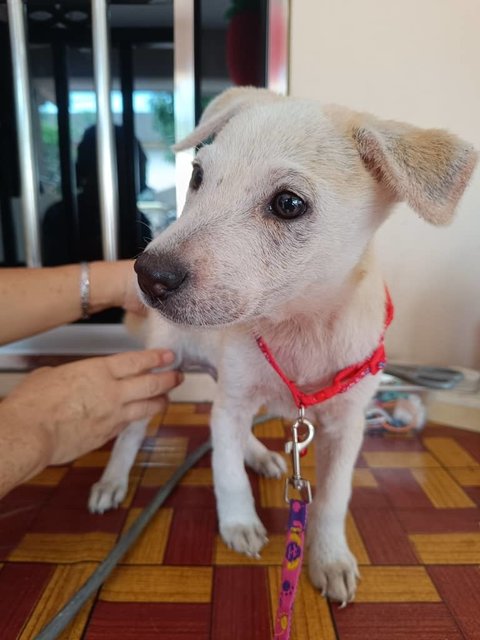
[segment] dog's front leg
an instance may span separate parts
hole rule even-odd
[[[339,399],[332,408],[321,415],[322,425],[317,431],[315,444],[316,454],[317,484],[314,501],[312,505],[308,532],[310,577],[314,585],[330,598],[345,604],[353,599],[359,574],[356,561],[347,544],[345,532],[345,522],[351,491],[353,468],[362,442],[365,422],[363,403],[359,406]]]
[[[257,408],[243,399],[239,403],[224,399],[218,399],[212,409],[211,426],[213,447],[212,464],[220,533],[227,546],[241,553],[245,553],[250,556],[257,556],[267,540],[266,531],[256,512],[250,483],[245,469],[244,460],[250,435],[252,420]]]
[[[99,481],[92,486],[88,504],[89,510],[93,513],[102,513],[109,509],[118,507],[127,493],[129,473],[146,432],[148,419],[134,421],[118,436],[114,444],[108,464]]]

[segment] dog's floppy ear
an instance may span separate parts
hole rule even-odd
[[[203,113],[199,123],[192,133],[171,148],[175,151],[179,151],[193,147],[203,142],[213,135],[217,134],[227,123],[231,118],[244,109],[254,105],[262,104],[282,99],[282,97],[267,89],[260,89],[252,87],[237,87],[226,90],[210,102]]]
[[[430,223],[439,225],[450,223],[456,206],[468,183],[476,163],[477,155],[473,147],[459,138],[445,131],[437,129],[421,129],[405,124],[392,121],[384,121],[368,116],[359,116],[351,131],[361,157],[368,170],[391,191],[396,200],[406,201],[417,213]]]

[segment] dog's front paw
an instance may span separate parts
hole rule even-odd
[[[328,557],[331,556],[314,547],[310,547],[309,558],[309,574],[313,585],[319,589],[323,595],[334,601],[340,602],[343,607],[353,600],[356,592],[357,582],[360,576],[356,560],[352,553],[347,548],[340,554],[335,557]]]
[[[226,545],[230,548],[240,553],[243,553],[251,557],[260,558],[259,552],[268,541],[266,529],[258,518],[250,523],[228,523],[220,526],[220,533]]]
[[[245,462],[260,475],[273,478],[280,478],[287,472],[287,466],[284,457],[279,453],[265,449],[266,450],[247,451]]]
[[[120,480],[101,480],[92,486],[88,503],[88,508],[91,513],[103,513],[107,510],[118,507],[125,497],[128,486],[128,481]]]

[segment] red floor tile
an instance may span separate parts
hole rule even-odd
[[[54,570],[52,566],[45,564],[23,564],[19,563],[13,564],[8,563],[0,571],[0,639],[5,640],[13,640],[17,638],[26,621],[33,610]]]
[[[286,532],[288,524],[288,514],[285,509],[275,508],[258,508],[257,511],[260,518],[267,530],[268,534],[283,534]]]
[[[463,489],[468,496],[472,499],[472,501],[480,507],[480,487],[463,487]]]
[[[7,559],[10,551],[14,549],[24,535],[29,531],[37,516],[50,495],[52,489],[49,487],[31,486],[27,485],[16,489],[1,500],[0,505],[0,561]]]
[[[378,565],[413,565],[419,563],[416,555],[405,532],[402,528],[393,510],[389,509],[357,509],[353,511],[354,518],[372,563]]]
[[[199,402],[201,403],[196,403],[195,408],[195,412],[198,413],[210,413],[211,409],[211,403],[203,402],[205,403]]]
[[[480,567],[446,566],[428,567],[429,573],[443,600],[456,620],[466,640],[480,640],[480,622],[479,618],[480,608]]]
[[[382,436],[370,437],[366,437],[363,444],[362,450],[368,452],[381,451],[398,452],[427,451],[419,438],[413,436],[409,437],[397,436],[393,437],[388,435],[380,435]]]
[[[463,431],[455,430],[451,430],[450,436],[454,438],[461,446],[469,452],[472,457],[474,457],[480,464],[480,438],[478,433]]]
[[[204,509],[215,509],[215,499],[212,486],[178,486],[175,490],[169,497],[164,504],[165,507],[171,507],[175,508],[180,507],[200,507]],[[132,508],[145,507],[151,500],[157,491],[157,487],[139,487],[132,503]]]
[[[215,509],[201,509],[188,507],[175,509],[172,523],[170,529],[169,539],[164,558],[164,563],[170,565],[210,565],[213,561],[214,545],[215,541],[217,517]]]
[[[159,640],[209,640],[210,612],[210,605],[201,604],[165,603],[141,603],[129,602],[125,603],[97,602],[84,636],[84,640]]]
[[[19,542],[26,533],[31,530],[32,524],[36,517],[39,509],[33,505],[31,508],[26,507],[24,508],[8,510],[0,513],[0,561],[7,559],[10,552]]]
[[[426,604],[403,603],[399,604],[354,604],[343,609],[333,605],[332,610],[334,616],[337,632],[341,640],[464,640],[463,635],[458,628],[454,619],[444,604]]]
[[[402,508],[410,508],[414,507],[431,508],[432,504],[411,473],[410,469],[374,469],[373,472],[381,489],[387,497],[391,505],[397,509]]]
[[[368,465],[364,457],[360,454],[357,458],[356,462],[355,463],[355,468],[364,468],[368,467]]]
[[[197,464],[198,467],[207,468],[211,467],[211,461],[212,455],[211,457],[211,452],[209,452],[203,456],[199,461]],[[194,449],[189,448],[189,452]]]
[[[119,508],[108,511],[103,514],[92,514],[84,507],[81,509],[76,509],[45,507],[39,513],[30,529],[31,532],[40,533],[80,533],[95,532],[116,533],[123,527],[127,514],[127,510]]]
[[[400,509],[396,510],[396,515],[404,530],[408,533],[449,533],[474,531],[478,526],[480,515],[478,509],[437,509],[432,507],[428,509]]]
[[[362,487],[354,487],[352,493],[350,505],[352,509],[377,509],[388,508],[390,505],[384,493],[380,488]]]
[[[71,467],[60,482],[53,492],[48,502],[48,507],[55,508],[61,508],[78,509],[86,513],[91,486],[99,480],[102,473],[103,469],[98,467]]]
[[[270,611],[266,568],[250,566],[242,567],[226,567],[216,567],[215,572],[213,595],[211,640],[270,640]]]
[[[284,452],[285,448],[285,440],[291,438],[291,436],[287,429],[285,431],[285,439],[279,438],[269,437],[261,438],[262,441],[269,450],[280,452]]]
[[[55,490],[55,487],[30,485],[26,484],[18,487],[10,492],[0,500],[0,517],[11,512],[22,510],[33,510],[38,509],[45,504]]]

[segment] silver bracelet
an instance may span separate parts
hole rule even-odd
[[[80,266],[81,269],[80,274],[80,291],[81,313],[81,318],[85,320],[90,317],[89,308],[90,304],[90,265],[86,262],[82,262]]]

